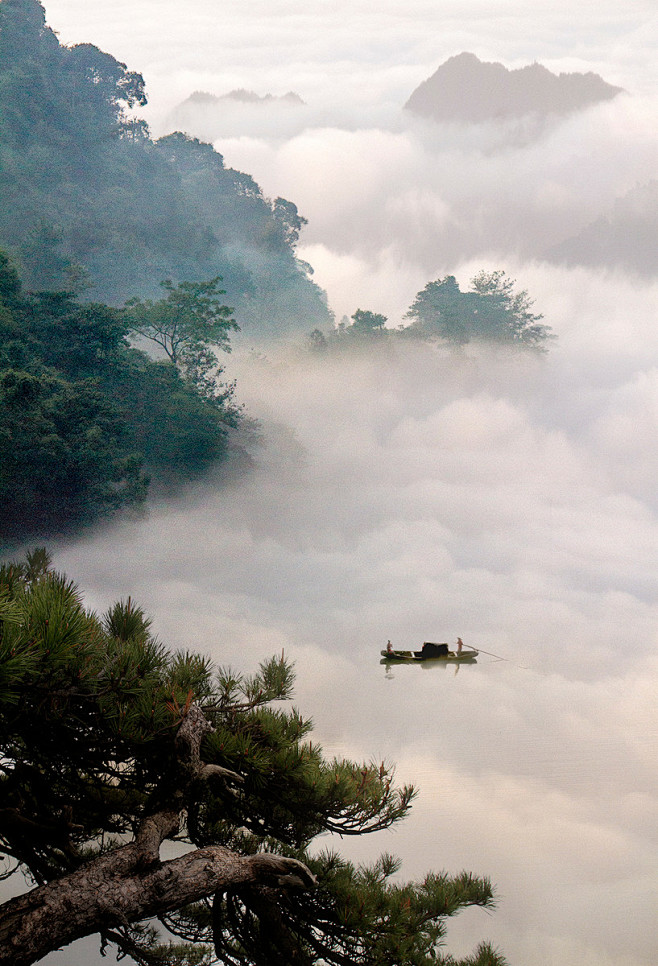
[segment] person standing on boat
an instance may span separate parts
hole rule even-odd
[[[390,640],[388,640],[387,645],[387,649],[386,647],[387,653],[391,654],[393,651],[392,645]]]
[[[463,646],[463,642],[461,638],[462,637],[458,637],[457,642],[457,655],[460,655],[462,651]]]

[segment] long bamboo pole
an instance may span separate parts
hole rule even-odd
[[[529,669],[528,666],[521,665],[517,664],[509,659],[491,652],[489,652],[479,647],[477,647],[478,652],[482,654],[486,654],[495,658],[498,660],[508,662],[506,663],[511,663],[515,666],[522,669]]]

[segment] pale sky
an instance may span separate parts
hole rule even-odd
[[[154,111],[160,111],[199,88],[220,94],[236,86],[280,94],[295,89],[304,99],[327,106],[344,97],[375,108],[377,100],[405,100],[413,88],[449,56],[467,49],[483,59],[502,60],[509,68],[537,60],[554,70],[595,70],[612,83],[644,90],[655,83],[653,61],[656,39],[656,14],[653,0],[632,0],[625,2],[569,0],[516,2],[401,0],[316,0],[312,3],[275,0],[245,3],[240,0],[189,0],[184,5],[172,0],[119,0],[110,4],[96,0],[51,0],[45,5],[49,22],[65,43],[92,41],[145,75]]]

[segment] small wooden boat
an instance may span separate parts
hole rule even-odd
[[[433,660],[456,663],[474,663],[479,653],[477,649],[464,647],[461,651],[451,651],[447,643],[424,642],[421,651],[397,650],[382,649],[380,653],[385,660],[395,662],[405,661],[414,662]]]

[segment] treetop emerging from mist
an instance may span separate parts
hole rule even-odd
[[[316,329],[310,335],[309,344],[312,351],[321,352],[332,346],[355,346],[366,343],[372,345],[374,339],[381,343],[398,338],[410,338],[430,342],[441,342],[458,346],[478,342],[545,352],[549,341],[554,338],[549,327],[542,323],[543,316],[532,311],[533,302],[526,290],[515,291],[515,281],[501,270],[491,272],[481,271],[471,280],[471,290],[463,292],[453,274],[428,283],[416,296],[405,317],[411,322],[396,329],[386,328],[387,316],[358,308],[351,318],[351,323],[345,318],[329,336]]]
[[[262,664],[253,676],[215,668],[208,659],[195,652],[170,653],[153,636],[148,618],[129,596],[99,616],[85,609],[76,585],[51,569],[47,552],[38,549],[23,562],[0,567],[0,841],[5,877],[27,875],[34,888],[0,905],[0,965],[26,966],[79,938],[95,934],[140,966],[210,966],[213,962],[243,966],[441,964],[460,965],[441,951],[446,919],[469,905],[493,906],[490,881],[464,872],[455,876],[430,873],[419,883],[392,881],[400,863],[386,853],[370,866],[355,867],[331,850],[308,852],[319,834],[358,835],[391,827],[407,813],[415,793],[411,786],[397,787],[390,765],[325,759],[319,746],[310,739],[311,724],[289,705],[294,677],[282,655]],[[484,943],[461,966],[504,966],[504,959]],[[159,851],[165,842],[180,843],[174,857],[164,860]]]
[[[502,270],[491,272],[480,271],[471,281],[471,291],[462,292],[454,276],[449,275],[428,284],[416,296],[406,316],[412,320],[407,332],[428,337],[437,337],[453,343],[462,344],[475,341],[514,345],[545,351],[545,344],[552,337],[548,326],[541,324],[542,316],[531,311],[533,303],[526,290],[514,291],[515,282]]]

